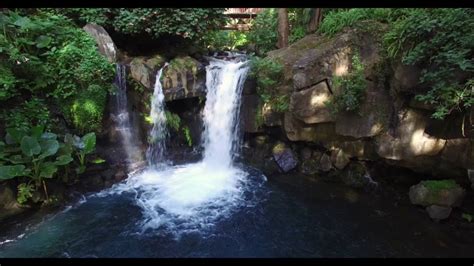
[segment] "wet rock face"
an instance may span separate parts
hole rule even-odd
[[[278,143],[278,144],[274,146],[272,150],[273,158],[280,168],[282,172],[286,173],[293,169],[298,165],[298,161],[295,155],[292,150],[283,143]]]
[[[115,44],[107,32],[104,28],[96,24],[87,24],[82,28],[93,38],[94,38],[98,46],[99,52],[107,58],[110,63],[115,63],[117,60],[117,48]]]
[[[164,65],[165,59],[159,55],[157,55],[150,57],[139,57],[133,58],[130,64],[130,71],[132,78],[141,84],[148,89],[152,90],[155,84],[157,71]]]
[[[455,207],[460,206],[466,192],[462,187],[456,184],[454,180],[426,180],[428,181],[423,181],[418,184],[411,187],[409,191],[409,197],[412,204],[426,206],[435,205],[449,207]]]
[[[258,109],[260,106],[260,97],[257,95],[242,95],[242,102],[241,113],[243,121],[242,122],[245,132],[252,133],[263,132],[261,125],[258,124],[257,119]]]

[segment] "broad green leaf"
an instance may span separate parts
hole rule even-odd
[[[48,47],[52,40],[52,38],[48,36],[42,35],[36,39],[36,47],[39,48],[43,48]]]
[[[39,139],[42,134],[44,130],[44,126],[40,125],[38,126],[32,127],[31,130],[31,136],[37,139]]]
[[[58,169],[56,165],[53,164],[55,163],[49,163],[49,162],[41,165],[40,172],[40,177],[48,178],[52,178],[55,173],[56,173]]]
[[[20,155],[12,155],[14,156],[7,157],[4,159],[14,164],[18,164],[27,163],[28,161],[28,160],[24,158]]]
[[[31,157],[40,153],[41,151],[41,147],[36,139],[32,137],[28,136],[24,136],[21,141],[20,146],[23,153],[24,154],[27,156]]]
[[[26,134],[26,132],[25,131],[14,128],[10,128],[6,129],[7,133],[6,138],[7,144],[11,144],[20,143],[22,139]]]
[[[21,28],[28,28],[31,24],[31,20],[27,17],[19,17],[14,23],[14,25],[19,26]]]
[[[49,132],[46,132],[41,135],[41,139],[55,139],[53,140],[57,139],[57,135],[53,133]]]
[[[73,161],[73,158],[69,155],[62,155],[58,157],[54,163],[55,165],[59,166],[66,165]]]
[[[59,148],[59,142],[56,140],[48,140],[44,141],[41,141],[40,144],[42,152],[40,156],[41,159],[45,158],[52,155],[56,154]]]
[[[95,150],[96,142],[96,137],[95,133],[92,132],[87,134],[82,137],[82,140],[84,144],[84,151],[87,155]]]
[[[23,165],[16,165],[12,166],[0,166],[0,180],[6,180],[14,178],[19,176],[23,176],[24,174],[25,166]]]
[[[92,163],[97,164],[101,164],[106,162],[106,160],[101,158],[98,158],[93,160],[92,159]]]

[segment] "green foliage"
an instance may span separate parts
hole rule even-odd
[[[470,223],[474,220],[474,216],[472,214],[466,213],[462,213],[462,218],[466,220]]]
[[[462,111],[473,105],[474,101],[473,85],[474,61],[474,11],[470,9],[416,9],[408,12],[404,19],[397,20],[385,37],[385,43],[391,57],[401,56],[403,64],[412,65],[417,65],[422,68],[421,83],[430,87],[429,91],[416,95],[416,99],[436,106],[436,111],[432,114],[432,118],[442,119],[455,110]],[[456,78],[462,73],[467,77],[463,79]]]
[[[4,180],[19,177],[27,177],[34,181],[37,189],[42,185],[47,196],[46,186],[44,179],[52,178],[58,171],[60,166],[64,166],[73,161],[70,151],[64,148],[64,144],[59,142],[55,133],[44,132],[44,126],[37,126],[28,130],[9,128],[7,130],[7,134],[5,139],[6,145],[3,145],[0,154],[0,179]]]
[[[30,126],[35,124],[44,125],[46,129],[51,129],[51,121],[49,109],[44,100],[37,98],[32,98],[19,106],[12,109],[4,110],[3,117],[5,121],[6,127],[15,127],[23,130],[27,130]]]
[[[179,115],[176,114],[169,111],[165,111],[166,122],[167,126],[177,133],[182,133],[185,138],[187,144],[191,147],[192,145],[192,139],[190,130],[188,126],[184,125],[183,124],[181,119]]]
[[[433,191],[437,191],[454,188],[458,186],[454,180],[450,179],[445,179],[447,180],[426,180],[421,182],[422,185],[429,189]]]
[[[277,13],[274,8],[267,8],[260,12],[253,22],[251,29],[248,34],[248,38],[249,42],[255,44],[255,48],[258,54],[264,54],[269,51],[276,49],[277,39]]]
[[[70,109],[64,111],[67,120],[68,120],[78,129],[81,134],[92,131],[100,132],[102,128],[102,121],[107,99],[107,91],[96,85],[92,85],[80,92],[72,101],[71,105],[65,105]]]
[[[17,202],[21,204],[23,204],[27,202],[33,195],[33,193],[35,190],[33,185],[32,184],[20,183],[22,184],[18,185]]]
[[[67,149],[71,151],[74,149],[76,156],[79,161],[79,165],[76,169],[76,173],[81,174],[85,172],[86,166],[86,156],[94,152],[96,145],[96,137],[95,133],[91,132],[92,133],[85,134],[82,138],[76,135],[66,134],[64,140],[65,144],[67,145]]]
[[[27,11],[22,10],[27,16],[17,12],[7,11],[0,12],[0,75],[0,85],[2,89],[0,95],[0,102],[11,104],[16,106],[2,115],[8,126],[20,127],[24,129],[34,124],[44,124],[48,130],[53,118],[48,110],[57,109],[51,106],[58,105],[62,113],[56,114],[65,117],[68,122],[80,128],[81,132],[89,130],[99,130],[97,122],[102,116],[106,95],[110,89],[114,74],[114,68],[106,59],[99,54],[94,40],[85,32],[81,29],[76,27],[69,19],[59,15],[55,15],[48,11],[32,9]],[[92,100],[95,106],[94,113],[90,114],[90,104],[85,103],[85,96]],[[90,115],[91,123],[87,123],[86,115]],[[86,110],[80,110],[85,105]]]
[[[251,68],[250,77],[256,78],[257,88],[257,92],[264,103],[268,103],[272,108],[278,112],[284,112],[288,110],[289,106],[289,96],[277,90],[277,85],[281,82],[283,71],[283,65],[278,62],[273,60],[269,58],[265,58],[253,57],[251,60]]]
[[[186,126],[182,128],[183,132],[184,135],[187,143],[189,147],[192,147],[192,139],[189,127]]]
[[[248,37],[245,32],[230,30],[215,30],[210,32],[203,36],[202,42],[202,46],[206,47],[207,49],[216,50],[234,50],[238,48],[243,47],[248,44]]]
[[[128,35],[134,36],[143,34],[155,39],[163,36],[176,35],[189,39],[196,40],[200,39],[206,32],[217,28],[225,23],[225,17],[223,14],[224,8],[135,8],[131,9],[121,8],[73,8],[71,9],[56,9],[55,12],[66,15],[82,25],[86,23],[92,22],[102,26],[108,29],[113,29],[117,32]]]
[[[376,20],[382,22],[388,22],[400,16],[401,9],[377,8],[350,8],[352,9],[347,9],[330,11],[326,14],[318,30],[320,32],[330,37],[341,31],[344,27],[353,26],[357,21],[368,20]]]
[[[179,115],[176,114],[168,111],[165,111],[166,123],[168,127],[170,127],[176,131],[179,131],[179,129],[181,126],[181,120],[179,116]]]
[[[326,103],[334,115],[341,111],[355,111],[359,109],[360,104],[363,100],[367,86],[364,74],[364,66],[360,59],[360,55],[357,53],[352,56],[352,68],[350,73],[344,76],[340,77],[333,77],[333,84],[334,88],[340,88],[340,93],[335,95],[331,101]]]

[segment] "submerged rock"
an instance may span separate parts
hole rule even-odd
[[[450,216],[452,209],[451,207],[442,206],[436,205],[431,205],[426,208],[426,210],[431,218],[436,221],[442,220],[447,218]]]
[[[284,173],[288,172],[296,167],[298,163],[297,159],[295,155],[292,150],[283,143],[279,143],[273,147],[272,151],[273,157],[276,162],[280,168]]]
[[[332,165],[330,157],[326,154],[323,154],[321,157],[319,167],[323,172],[327,172],[331,170],[333,168]]]
[[[465,195],[465,190],[460,186],[453,180],[428,180],[426,181],[422,181],[418,184],[411,187],[409,191],[409,197],[412,204],[425,206],[436,205],[440,206],[451,207],[460,206],[463,199]]]

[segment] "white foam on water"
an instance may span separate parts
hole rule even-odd
[[[193,231],[212,226],[217,218],[228,216],[235,207],[241,205],[244,193],[248,183],[248,174],[232,164],[239,144],[238,123],[242,89],[248,70],[248,62],[233,62],[213,59],[207,67],[207,94],[204,115],[204,122],[205,130],[203,136],[204,156],[201,162],[179,166],[149,167],[141,172],[131,174],[126,181],[115,186],[101,195],[128,192],[135,193],[136,204],[142,208],[145,218],[141,224],[143,230],[161,228],[165,227],[171,232]],[[151,120],[161,122],[160,117],[156,116]]]

